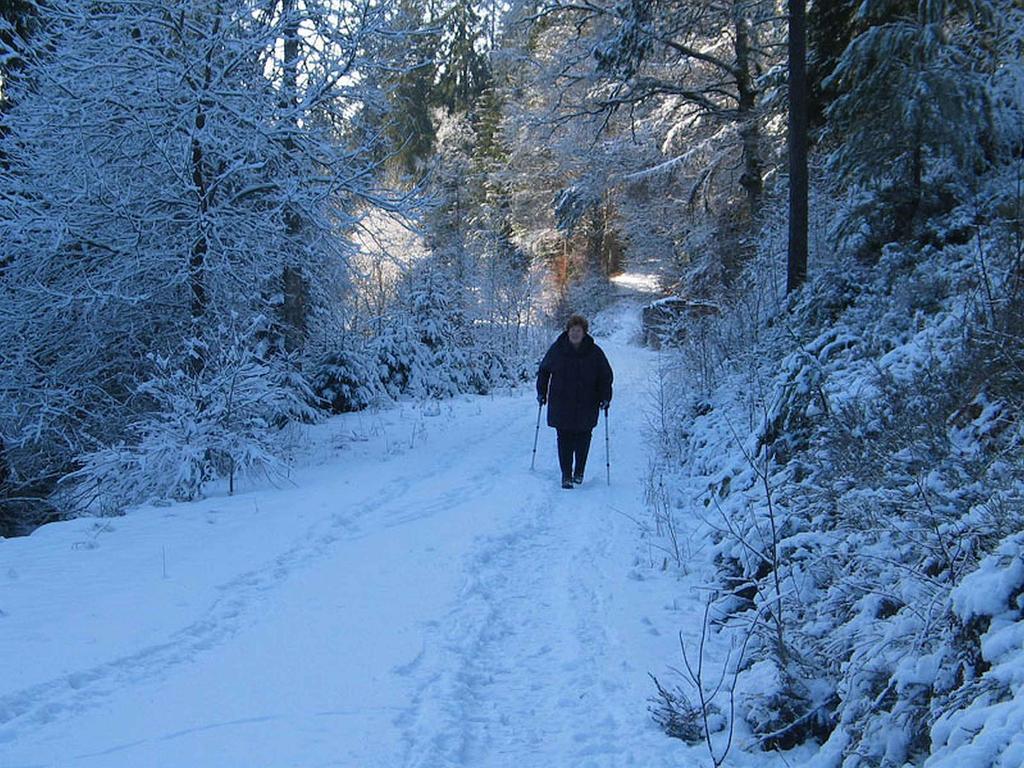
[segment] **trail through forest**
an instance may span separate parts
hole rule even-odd
[[[599,339],[615,370],[616,386],[610,417],[611,485],[606,483],[604,424],[596,432],[586,482],[570,492],[559,487],[553,431],[542,425],[535,471],[529,469],[537,410],[532,389],[347,415],[312,429],[305,465],[286,487],[254,489],[189,504],[141,509],[117,519],[80,519],[43,527],[25,539],[0,540],[0,659],[0,763],[8,768],[55,766],[214,768],[266,766],[672,766],[705,764],[707,754],[663,735],[646,712],[653,687],[648,675],[678,661],[678,629],[695,632],[700,608],[688,586],[657,572],[661,557],[642,550],[637,523],[643,518],[644,434],[656,354],[633,345],[639,316],[630,302],[606,318]]]

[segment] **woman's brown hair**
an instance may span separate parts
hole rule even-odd
[[[588,321],[582,315],[574,314],[569,317],[565,327],[566,331],[570,330],[573,326],[581,326],[585,334],[589,329]]]

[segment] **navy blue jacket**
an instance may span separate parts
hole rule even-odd
[[[598,422],[600,401],[611,402],[613,373],[604,353],[589,334],[585,335],[578,349],[574,349],[568,338],[567,332],[563,332],[548,350],[539,366],[537,380],[538,396],[547,398],[548,404],[547,424],[557,429],[582,432],[592,430]]]

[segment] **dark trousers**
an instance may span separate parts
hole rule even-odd
[[[588,430],[580,432],[558,429],[557,434],[557,441],[560,469],[563,478],[572,478],[575,461],[575,475],[583,476],[591,441],[592,431]]]

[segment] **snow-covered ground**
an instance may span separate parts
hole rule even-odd
[[[644,425],[656,355],[631,345],[638,321],[635,307],[594,328],[616,372],[616,390],[610,419],[611,485],[606,484],[604,424],[595,432],[587,481],[571,492],[559,488],[553,432],[542,424],[535,471],[529,470],[537,411],[532,389],[338,417],[310,430],[307,458],[286,488],[262,487],[182,505],[138,509],[119,519],[78,519],[43,527],[27,538],[0,541],[0,766],[130,768],[489,766],[706,766],[707,751],[664,736],[646,712],[654,689],[647,673],[673,683],[670,665],[679,664],[679,630],[692,639],[700,629],[700,564],[693,563],[690,584],[664,572],[639,535],[646,468]],[[731,765],[782,765],[778,756],[734,754]]]

